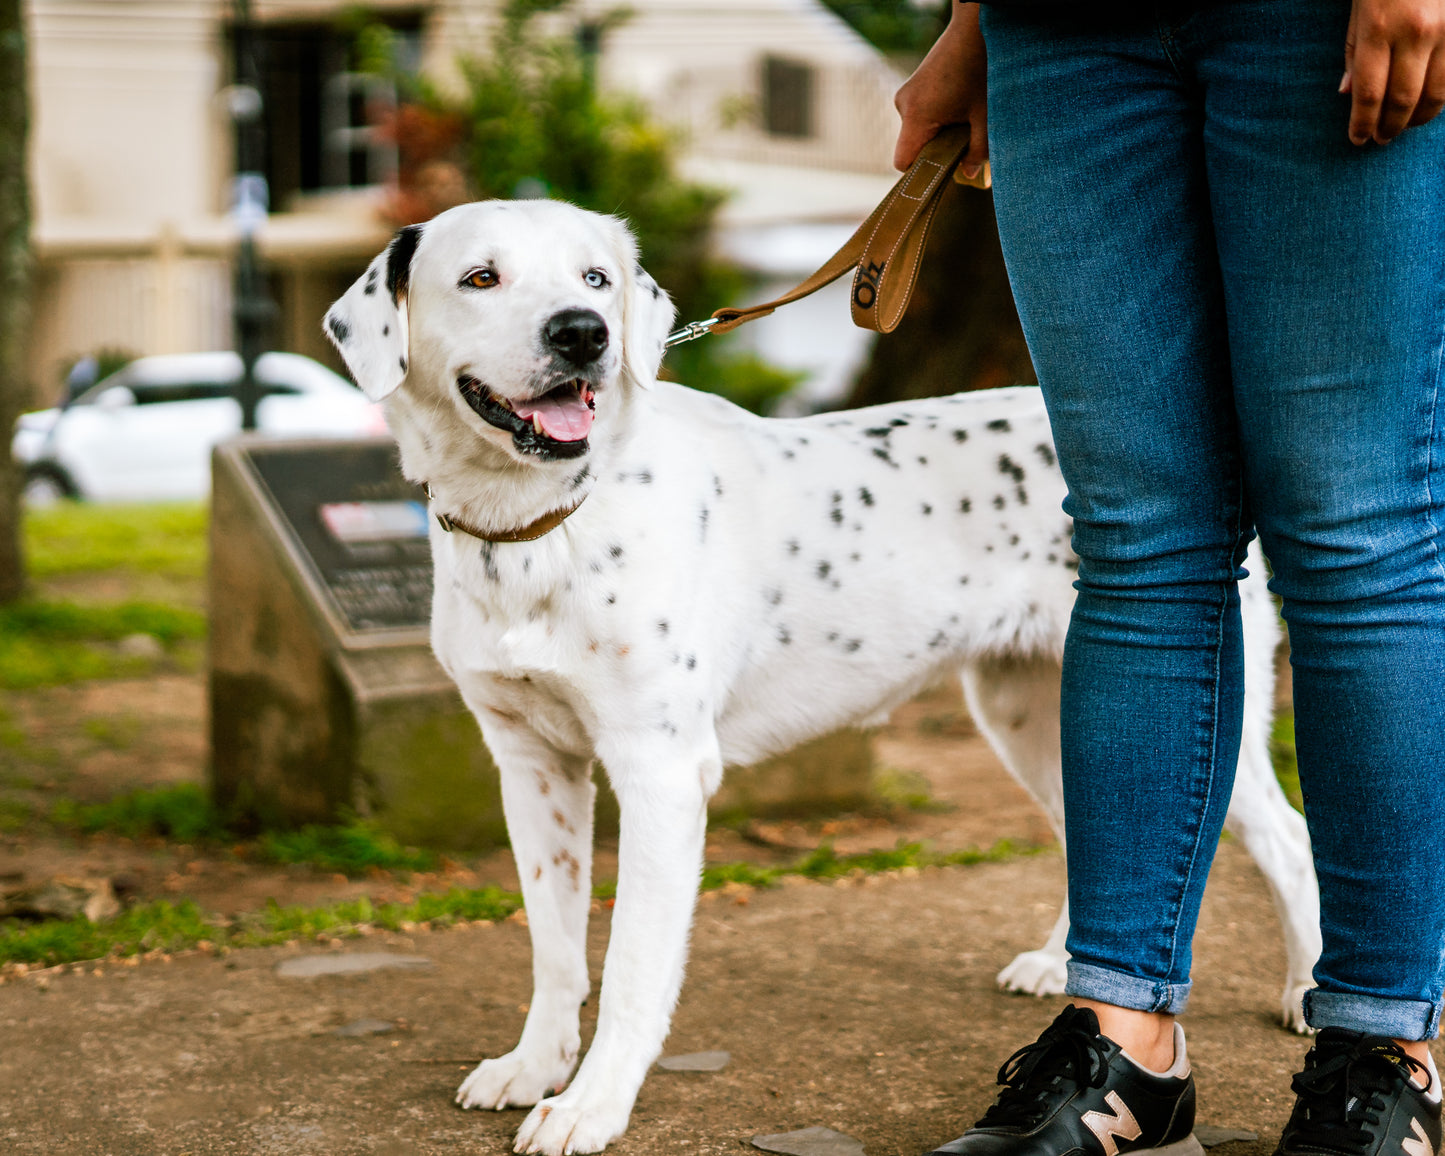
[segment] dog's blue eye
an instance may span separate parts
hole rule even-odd
[[[594,288],[602,288],[608,286],[610,283],[605,273],[598,269],[594,269],[587,271],[584,275],[584,279],[585,283]]]

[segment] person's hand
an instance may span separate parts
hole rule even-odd
[[[905,171],[925,144],[947,125],[967,123],[970,127],[969,148],[959,166],[965,178],[976,178],[988,156],[986,102],[986,59],[976,3],[957,4],[949,25],[914,73],[897,92],[894,103],[903,120],[892,161],[897,169]]]
[[[1353,0],[1345,50],[1346,68],[1339,92],[1353,96],[1348,134],[1353,144],[1387,143],[1407,128],[1429,122],[1445,105],[1445,0]]]

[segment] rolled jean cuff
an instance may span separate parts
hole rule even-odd
[[[1422,1000],[1401,999],[1350,993],[1330,992],[1315,988],[1305,991],[1303,1003],[1306,1022],[1313,1029],[1336,1027],[1404,1040],[1428,1040],[1438,1036],[1441,1005]]]
[[[1080,963],[1071,959],[1067,965],[1066,994],[1134,1010],[1175,1015],[1182,1014],[1186,1008],[1192,986],[1192,980],[1179,984],[1163,983],[1089,964]]]

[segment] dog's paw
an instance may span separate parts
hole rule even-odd
[[[1284,989],[1281,1005],[1283,1027],[1302,1035],[1313,1035],[1314,1031],[1305,1021],[1303,1007],[1304,993],[1315,985],[1310,980],[1298,983],[1288,983]]]
[[[625,1131],[630,1115],[630,1106],[620,1106],[617,1098],[605,1098],[573,1093],[579,1091],[575,1086],[559,1096],[539,1102],[519,1129],[514,1147],[514,1152],[550,1156],[601,1152],[607,1144]]]
[[[1021,953],[997,975],[996,981],[1002,990],[1042,996],[1061,994],[1065,991],[1067,957],[1041,949]]]
[[[565,1087],[575,1061],[559,1060],[550,1064],[543,1064],[525,1055],[518,1049],[506,1055],[484,1061],[473,1070],[459,1087],[454,1101],[465,1109],[478,1108],[500,1110],[510,1106],[530,1106]]]

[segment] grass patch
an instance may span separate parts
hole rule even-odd
[[[375,869],[387,871],[430,871],[438,866],[437,856],[428,851],[404,847],[390,835],[360,821],[340,826],[308,826],[296,831],[266,832],[257,842],[257,856],[267,861],[283,864],[308,864],[321,870],[346,874],[351,877],[361,876]]]
[[[111,834],[133,839],[159,839],[188,844],[232,845],[243,838],[212,803],[202,786],[185,783],[131,791],[102,803],[84,804],[62,799],[51,809],[51,822],[80,835]],[[358,877],[377,869],[392,872],[431,871],[439,865],[434,853],[402,846],[395,838],[360,820],[338,825],[310,825],[294,831],[265,831],[247,851],[256,860],[286,865],[308,865],[323,871]]]
[[[203,613],[156,603],[133,601],[101,606],[83,606],[72,602],[28,599],[0,608],[0,689],[21,690],[87,679],[132,676],[151,672],[156,662],[148,656],[123,654],[113,644],[134,634],[155,636],[166,648],[205,637],[207,624]]]
[[[112,570],[164,574],[179,578],[200,578],[206,570],[208,507],[203,503],[127,505],[68,503],[25,511],[24,540],[29,572],[37,578]]]
[[[189,844],[227,841],[229,833],[202,787],[194,783],[135,790],[102,803],[82,804],[66,799],[58,801],[52,809],[50,818],[56,825],[84,835],[106,833],[133,839],[158,838]]]
[[[520,894],[489,887],[424,894],[412,902],[373,904],[368,898],[317,907],[268,905],[263,909],[229,919],[207,918],[192,901],[159,901],[135,907],[112,920],[96,925],[83,917],[26,924],[16,920],[0,922],[0,963],[16,962],[46,966],[156,951],[175,952],[207,944],[220,948],[261,946],[299,939],[356,936],[371,928],[406,930],[417,924],[445,926],[462,921],[503,920],[523,907]],[[705,869],[700,890],[709,891],[737,884],[769,888],[788,875],[824,880],[912,868],[998,862],[1040,850],[1002,840],[987,849],[937,854],[914,842],[888,850],[840,856],[827,844],[789,866],[768,869],[740,862]],[[604,882],[593,889],[598,899],[615,898],[615,882]]]
[[[1302,794],[1299,779],[1295,743],[1294,717],[1292,712],[1281,711],[1275,716],[1270,743],[1270,750],[1276,776],[1291,804],[1298,810],[1303,811]]]
[[[953,805],[934,797],[928,778],[919,772],[892,768],[882,768],[874,774],[871,786],[873,796],[887,809],[919,813],[938,814],[947,813],[956,809]]]

